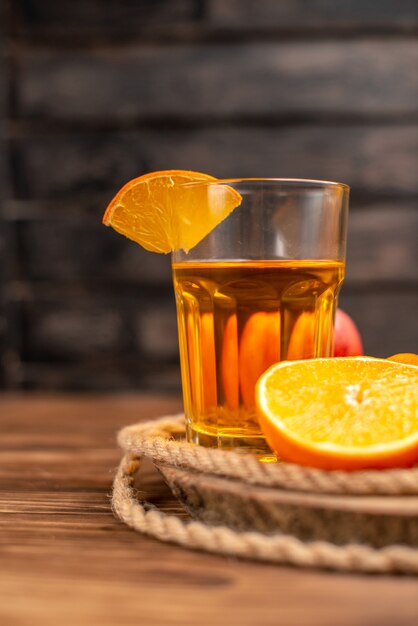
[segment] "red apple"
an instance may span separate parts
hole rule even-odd
[[[363,355],[363,346],[360,334],[355,324],[349,315],[340,309],[337,309],[335,321],[334,340],[334,356],[337,357]]]

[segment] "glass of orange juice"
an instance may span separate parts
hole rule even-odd
[[[333,354],[333,326],[338,293],[344,274],[349,187],[335,182],[289,179],[236,179],[191,184],[202,187],[209,206],[215,211],[226,190],[240,195],[240,205],[206,237],[187,253],[182,251],[172,253],[172,266],[178,321],[181,369],[187,436],[189,441],[205,446],[250,451],[268,461],[269,453],[256,418],[254,392],[256,381],[269,366],[281,360],[326,357]]]

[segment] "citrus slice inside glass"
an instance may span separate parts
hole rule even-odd
[[[209,175],[197,172],[178,170],[168,170],[149,173],[134,179],[125,184],[109,204],[103,218],[103,223],[136,242],[149,251],[167,253],[182,249],[187,252],[203,239],[241,203],[242,197],[229,185],[217,185],[197,184],[215,182],[215,178]]]
[[[327,469],[358,469],[408,466],[418,463],[418,367],[370,357],[341,357],[337,358],[281,362],[272,366],[258,380],[256,388],[256,404],[260,425],[269,444],[282,460]]]

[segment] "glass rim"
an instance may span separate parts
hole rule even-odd
[[[238,177],[234,178],[224,178],[209,180],[199,179],[182,183],[182,186],[190,186],[205,185],[209,186],[245,183],[270,183],[280,185],[284,187],[317,188],[339,188],[346,192],[350,191],[350,187],[348,184],[336,181],[322,180],[323,179],[295,178],[265,177]]]

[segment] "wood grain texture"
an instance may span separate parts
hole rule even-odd
[[[174,305],[164,307],[161,303],[155,310],[135,311],[123,307],[123,303],[119,301],[119,308],[104,306],[102,315],[97,303],[101,300],[83,300],[77,304],[61,297],[53,302],[38,301],[30,311],[23,307],[26,312],[30,329],[21,340],[23,347],[18,373],[26,387],[53,389],[88,389],[91,384],[97,389],[138,388],[170,390],[180,388],[180,381]],[[416,351],[418,344],[418,330],[416,322],[416,312],[418,308],[418,295],[407,288],[399,289],[395,285],[384,290],[377,290],[367,284],[358,291],[343,286],[339,301],[342,308],[353,317],[361,332],[366,354],[385,357],[395,353]],[[111,330],[105,325],[105,334],[101,329],[109,316],[115,319],[117,328],[123,329],[123,343],[118,332],[111,336]]]
[[[375,0],[352,0],[348,3],[344,0],[323,0],[319,2],[307,2],[303,0],[246,0],[207,0],[207,14],[210,21],[218,26],[227,26],[233,28],[253,27],[263,28],[269,30],[275,27],[301,29],[308,31],[327,28],[344,29],[354,28],[360,30],[369,27],[377,29],[384,27],[390,30],[403,27],[407,30],[418,25],[418,9],[415,0],[386,0],[380,3],[377,12]]]
[[[23,273],[29,280],[94,281],[96,285],[105,284],[131,284],[169,287],[171,283],[170,256],[150,254],[143,249],[102,226],[99,219],[81,216],[74,211],[74,215],[45,215],[41,218],[19,219],[19,235],[23,253],[21,265]],[[418,216],[417,203],[412,201],[371,203],[352,208],[350,213],[348,239],[348,271],[347,282],[352,283],[399,281],[418,281],[418,250],[416,244],[416,235],[418,231]],[[96,259],[104,259],[100,264],[95,263]],[[79,254],[72,254],[76,248]]]
[[[6,116],[8,112],[8,84],[10,77],[6,54],[4,48],[4,40],[3,35],[1,31],[1,25],[0,27],[0,119]],[[1,9],[0,11],[0,23],[2,20]],[[0,130],[0,138],[2,134]]]
[[[413,285],[418,286],[418,248],[417,244],[418,226],[418,203],[412,202],[402,207],[399,203],[395,202],[369,205],[361,210],[352,210],[349,219],[347,254],[347,266],[346,285],[366,284],[391,281],[401,283],[409,282]]]
[[[40,360],[57,359],[61,361],[78,361],[82,356],[94,355],[97,359],[128,354],[136,357],[138,361],[146,355],[155,359],[176,358],[178,354],[176,316],[173,290],[170,284],[165,293],[159,293],[155,298],[141,289],[136,297],[120,295],[116,301],[112,295],[105,295],[86,289],[74,298],[63,289],[60,294],[47,294],[40,292],[38,297],[21,304],[28,321],[28,330],[25,336],[25,352]]]
[[[413,39],[405,41],[370,41],[266,43],[227,45],[207,45],[124,48],[120,50],[59,51],[53,53],[33,50],[28,53],[22,52],[19,59],[18,111],[20,116],[66,120],[135,120],[142,117],[214,118],[290,114],[305,116],[314,113],[338,115],[418,114],[418,87],[414,71],[418,63],[418,43]],[[94,75],[94,90],[90,85]]]
[[[138,353],[129,353],[119,356],[99,357],[90,354],[84,355],[77,361],[66,361],[54,359],[42,360],[33,359],[29,356],[16,354],[16,363],[6,371],[9,377],[7,381],[9,388],[31,390],[43,389],[47,392],[70,391],[76,390],[83,392],[94,390],[105,392],[131,391],[140,390],[167,393],[179,393],[181,388],[179,363],[168,360],[156,360],[150,357],[146,360]]]
[[[0,503],[0,616],[2,623],[20,626],[54,626],[58,622],[63,626],[109,626],[147,624],[170,626],[190,625],[211,626],[216,623],[249,626],[256,624],[294,626],[307,623],[311,626],[355,626],[362,624],[385,626],[415,626],[418,619],[417,583],[415,579],[341,575],[256,564],[196,553],[153,541],[131,531],[113,518],[109,505],[111,480],[119,457],[115,444],[115,431],[123,425],[137,420],[179,411],[179,399],[148,396],[36,396],[4,396],[0,398],[0,485],[2,492]],[[165,511],[178,512],[179,508],[156,475],[148,467],[139,486]]]
[[[180,376],[177,352],[174,305],[169,311],[157,307],[157,315],[150,309],[142,313],[140,303],[137,310],[126,309],[122,300],[118,298],[118,309],[96,296],[96,301],[82,298],[78,305],[62,291],[55,301],[41,299],[35,302],[29,310],[24,306],[31,332],[20,335],[15,324],[21,314],[22,303],[14,301],[3,302],[3,320],[5,332],[2,337],[3,360],[6,366],[4,384],[13,387],[20,386],[31,389],[57,390],[61,389],[96,390],[141,389],[168,391],[180,391]],[[339,300],[340,306],[353,317],[361,332],[365,353],[374,356],[386,357],[394,353],[416,351],[418,346],[418,328],[416,322],[418,298],[415,288],[393,284],[379,290],[371,281],[354,288],[344,284]],[[99,331],[91,327],[91,319],[102,316],[96,303],[101,303],[106,312],[101,319],[106,318],[110,311],[118,320],[118,328],[136,328],[136,336],[132,334],[132,341],[122,349],[120,343],[112,344],[108,336],[107,350],[98,350],[95,346],[95,337]],[[75,328],[78,334],[75,348],[69,338],[74,337]],[[73,325],[69,337],[66,333],[66,324]],[[63,320],[65,324],[56,326],[57,320]]]
[[[157,28],[162,26],[193,23],[198,12],[198,0],[143,0],[136,2],[129,0],[106,0],[106,8],[104,12],[101,0],[87,0],[75,3],[70,0],[60,0],[59,4],[52,0],[20,0],[14,3],[14,28],[17,35],[34,36],[64,37],[97,36],[101,37],[117,34],[132,35],[151,27]]]
[[[352,0],[348,3],[343,0],[308,2],[301,0],[227,0],[143,0],[139,3],[128,0],[107,0],[105,13],[99,0],[87,0],[75,3],[70,0],[60,0],[59,5],[52,0],[15,0],[12,4],[15,36],[51,42],[51,37],[56,43],[82,41],[97,37],[137,41],[138,34],[150,38],[160,35],[170,40],[179,39],[220,38],[225,32],[230,39],[232,35],[244,37],[251,33],[263,34],[278,33],[287,37],[291,34],[342,33],[355,33],[364,32],[391,34],[414,32],[418,22],[418,12],[414,0],[387,0],[381,2],[377,12],[374,0]]]
[[[199,169],[220,176],[269,176],[325,178],[346,181],[352,186],[347,278],[342,298],[366,334],[367,350],[383,355],[399,346],[412,350],[416,335],[416,217],[418,190],[418,87],[416,78],[418,13],[417,0],[373,0],[226,0],[84,0],[19,0],[0,2],[0,300],[0,377],[2,386],[53,389],[155,388],[156,372],[164,390],[179,387],[168,258],[152,256],[99,225],[105,205],[125,181],[147,171],[172,168]]]
[[[151,254],[133,242],[116,234],[111,228],[106,228],[102,225],[98,209],[94,218],[77,213],[76,207],[73,205],[67,209],[67,214],[56,211],[54,216],[45,212],[40,218],[24,219],[20,218],[18,223],[20,239],[23,250],[22,269],[25,276],[32,280],[53,280],[68,281],[86,280],[93,281],[97,284],[103,283],[138,284],[151,286],[171,284],[171,256]],[[31,213],[31,202],[25,209],[24,203],[20,203],[21,210]],[[76,248],[79,254],[72,254]],[[96,262],[101,259],[100,265]]]
[[[6,2],[1,2],[0,5],[0,53],[5,49],[5,42],[8,32],[8,27],[10,23],[10,4]]]
[[[5,199],[10,197],[11,193],[11,187],[10,172],[7,154],[7,146],[5,128],[0,121],[0,216],[3,216],[5,211]],[[0,81],[0,87],[1,85],[1,79]]]
[[[144,128],[138,131],[124,132],[54,134],[48,136],[34,134],[16,141],[18,193],[19,198],[59,198],[73,198],[74,205],[83,194],[98,193],[96,211],[100,214],[117,189],[128,180],[148,171],[175,168],[202,171],[221,177],[243,177],[250,176],[312,178],[343,181],[351,185],[355,193],[406,195],[418,194],[418,125],[412,124],[390,126],[375,124],[367,126],[357,124],[320,126],[313,124],[287,126],[265,125],[222,124],[207,127],[171,128]]]

